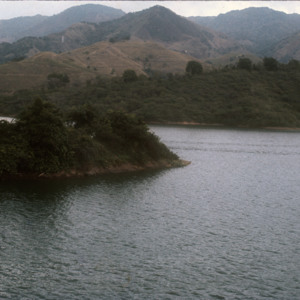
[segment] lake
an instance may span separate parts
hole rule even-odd
[[[193,161],[190,165],[183,168],[122,174],[117,174],[77,179],[0,182],[0,299],[196,299],[300,299],[300,132],[218,129],[194,127],[151,126],[152,130],[175,152],[183,159]]]

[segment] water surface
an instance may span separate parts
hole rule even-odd
[[[285,132],[208,129],[193,127],[165,127],[155,126],[151,127],[171,149],[184,159],[192,161],[192,165],[177,169],[101,176],[82,179],[0,182],[0,299],[299,299],[300,291],[300,202],[300,132]]]

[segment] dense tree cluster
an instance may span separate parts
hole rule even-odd
[[[137,119],[118,112],[111,112],[106,115],[100,115],[90,106],[85,106],[71,111],[65,120],[55,106],[38,98],[34,103],[21,113],[15,122],[0,121],[0,175],[55,173],[63,170],[88,168],[92,166],[107,167],[124,163],[130,163],[142,165],[148,162],[163,159],[172,161],[178,159],[175,155],[151,133],[143,122]]]

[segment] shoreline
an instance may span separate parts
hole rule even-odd
[[[120,165],[107,167],[102,167],[92,166],[88,168],[84,169],[75,169],[65,170],[55,173],[26,174],[17,174],[4,176],[0,176],[0,180],[11,179],[48,179],[71,178],[77,178],[108,174],[115,174],[131,172],[135,172],[149,170],[154,170],[175,168],[184,167],[192,163],[189,161],[178,159],[179,160],[169,161],[165,160],[155,161],[148,162],[143,165],[138,165],[129,163],[125,163]]]
[[[193,126],[206,127],[228,129],[226,128],[235,129],[258,130],[271,130],[290,131],[300,131],[300,127],[292,127],[272,126],[259,127],[241,126],[228,126],[223,124],[217,123],[209,123],[189,122],[185,121],[181,122],[172,122],[166,121],[168,122],[150,122],[146,124],[150,126],[153,125],[162,125],[187,126]]]

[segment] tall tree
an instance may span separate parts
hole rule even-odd
[[[190,74],[191,75],[198,75],[202,73],[203,72],[203,68],[201,64],[201,63],[191,60],[193,61],[189,61],[186,66],[186,73]]]

